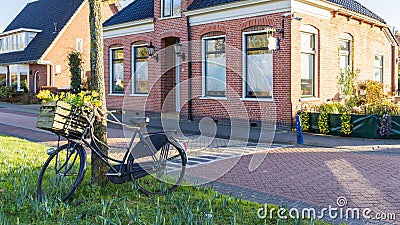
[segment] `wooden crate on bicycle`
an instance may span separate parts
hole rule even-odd
[[[36,126],[37,128],[47,130],[59,135],[63,136],[67,138],[80,138],[84,131],[86,124],[86,120],[81,116],[82,110],[72,105],[65,102],[59,101],[53,101],[45,104],[41,106],[40,111],[39,117]]]

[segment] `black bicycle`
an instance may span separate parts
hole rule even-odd
[[[163,195],[175,190],[183,180],[187,163],[186,146],[172,137],[172,132],[143,133],[141,128],[145,127],[149,122],[149,118],[130,118],[130,124],[123,123],[110,111],[104,112],[109,116],[108,122],[120,125],[132,130],[132,136],[129,143],[118,150],[123,157],[115,157],[111,154],[107,156],[101,149],[110,147],[96,138],[94,134],[94,122],[100,114],[105,115],[99,109],[94,107],[89,111],[59,101],[42,106],[40,115],[38,120],[37,127],[51,131],[59,136],[58,147],[46,150],[49,157],[42,167],[37,184],[37,196],[40,201],[47,199],[57,199],[64,201],[68,199],[83,181],[87,166],[86,149],[91,151],[110,168],[106,175],[111,183],[120,184],[130,181],[134,182],[139,191],[149,195]],[[60,146],[60,136],[67,138],[67,144]]]

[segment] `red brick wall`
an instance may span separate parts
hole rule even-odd
[[[297,110],[299,110],[304,102],[319,104],[338,95],[337,81],[339,73],[339,42],[341,33],[350,33],[353,37],[353,65],[354,69],[361,68],[360,79],[373,79],[374,65],[374,54],[383,54],[385,59],[384,80],[390,87],[391,75],[391,45],[381,29],[364,23],[338,15],[328,20],[317,18],[309,15],[297,14],[304,19],[300,21],[285,18],[285,36],[280,42],[281,50],[273,52],[273,102],[242,100],[242,34],[244,29],[256,26],[271,26],[275,28],[281,28],[282,13],[198,25],[191,27],[193,81],[192,85],[194,98],[192,108],[194,118],[200,118],[207,116],[217,120],[236,119],[248,119],[252,121],[266,120],[276,118],[280,127],[289,127]],[[115,44],[123,45],[125,53],[125,83],[130,85],[131,71],[131,46],[134,41],[142,40],[148,43],[152,41],[157,50],[162,50],[162,38],[177,37],[183,45],[183,51],[187,54],[187,24],[185,16],[174,18],[160,18],[160,1],[155,1],[155,15],[154,32],[106,39],[105,44],[105,69],[107,90],[109,94],[109,47]],[[210,32],[221,32],[226,34],[227,100],[217,100],[202,98],[202,81],[201,42],[202,36]],[[301,24],[309,24],[319,29],[318,48],[318,83],[318,98],[311,101],[301,100],[300,30]],[[159,78],[170,79],[165,76],[160,76],[166,71],[162,71],[162,62],[149,59],[149,86],[153,86],[149,97],[130,96],[131,89],[127,88],[125,97],[109,95],[106,100],[109,108],[118,108],[122,107],[160,113],[163,100],[163,82]],[[187,115],[188,106],[187,101],[188,84],[182,84],[181,89],[181,115]],[[180,80],[185,82],[188,78],[187,69],[187,56],[186,61],[181,63]],[[276,33],[275,37],[281,37],[280,33]],[[186,7],[184,2],[182,8]]]
[[[48,85],[47,81],[48,77],[48,66],[44,65],[30,64],[32,65],[29,65],[30,74],[29,76],[30,86],[30,90],[33,91],[34,91],[34,78],[36,70],[38,72],[37,77],[37,91],[38,91],[42,88],[40,87],[46,86]]]

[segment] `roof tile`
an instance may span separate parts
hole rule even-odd
[[[130,4],[113,16],[106,21],[104,22],[103,26],[109,26],[128,22],[133,21],[150,18],[154,18],[154,0],[135,0]]]

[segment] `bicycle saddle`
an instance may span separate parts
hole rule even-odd
[[[129,119],[129,122],[135,126],[142,127],[146,126],[150,121],[150,118],[148,117],[133,117]]]

